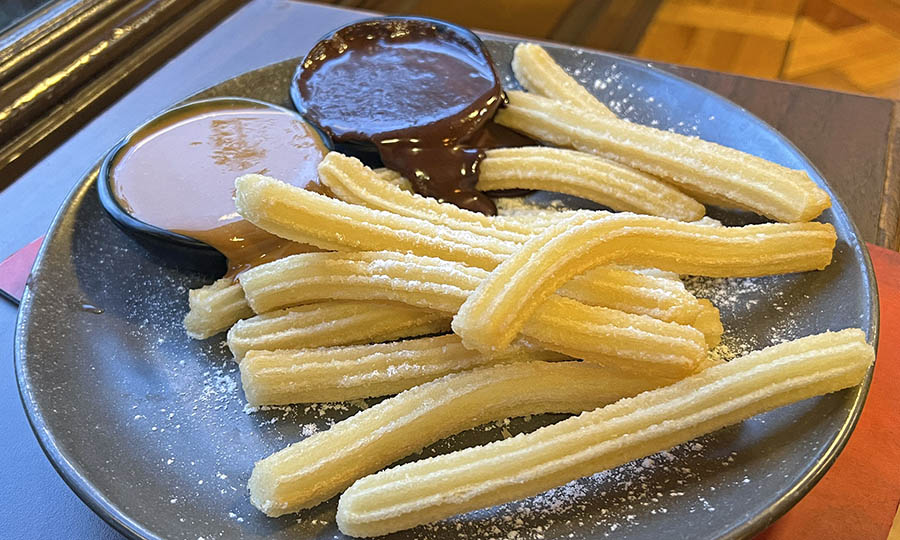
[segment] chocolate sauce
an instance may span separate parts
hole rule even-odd
[[[398,171],[411,180],[418,192],[482,213],[495,214],[496,208],[490,198],[475,189],[479,161],[485,157],[481,141],[483,130],[505,98],[487,51],[475,35],[459,27],[426,19],[384,18],[354,24],[340,29],[317,44],[303,62],[294,83],[307,119],[317,125],[337,143],[374,144],[384,165]]]
[[[518,147],[539,145],[540,143],[529,137],[496,123],[492,120],[485,124],[483,129],[478,132],[477,137],[472,144],[477,147],[485,150],[495,148]]]
[[[279,238],[242,219],[235,210],[233,196],[235,177],[250,173],[266,174],[300,187],[315,188],[318,164],[327,152],[322,140],[312,127],[291,112],[265,104],[242,100],[212,100],[191,105],[166,113],[137,131],[113,158],[109,173],[110,186],[118,205],[135,218],[147,224],[200,240],[221,252],[228,260],[228,277],[233,277],[247,268],[292,254],[319,250],[313,247]]]

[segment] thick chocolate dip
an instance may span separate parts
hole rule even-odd
[[[489,198],[475,189],[478,165],[484,154],[480,142],[483,130],[505,98],[489,56],[480,40],[471,32],[439,21],[387,17],[353,24],[338,30],[318,43],[303,61],[294,81],[298,104],[309,121],[315,124],[336,142],[371,144],[376,147],[384,165],[400,172],[412,181],[417,191],[473,211],[495,215],[497,209]]]
[[[242,219],[236,212],[233,200],[235,178],[244,174],[255,173],[268,175],[300,187],[308,187],[317,180],[317,166],[328,151],[317,132],[293,112],[247,100],[211,100],[179,108],[162,115],[134,133],[111,161],[108,175],[111,190],[119,206],[140,222],[199,240],[220,251],[228,260],[228,276],[233,277],[244,269],[292,254],[319,250],[279,238]]]

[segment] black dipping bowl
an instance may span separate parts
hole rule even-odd
[[[441,20],[423,17],[399,16],[386,16],[365,19],[337,28],[325,34],[297,67],[291,80],[290,89],[290,97],[295,107],[308,123],[324,134],[326,146],[340,152],[357,158],[367,165],[374,168],[383,166],[379,155],[374,145],[367,141],[345,141],[337,142],[333,140],[325,129],[307,116],[307,103],[302,99],[296,82],[304,71],[303,67],[308,57],[317,53],[318,43],[332,39],[340,32],[348,27],[367,24],[375,24],[393,21],[412,21],[430,24],[436,28],[439,34],[449,36],[456,41],[461,42],[470,47],[472,51],[478,51],[491,61],[491,56],[486,46],[478,36],[468,29]]]
[[[295,111],[263,101],[242,97],[217,97],[187,102],[166,110],[131,132],[112,148],[101,163],[98,174],[97,189],[101,205],[118,227],[135,239],[153,255],[166,264],[185,271],[198,271],[209,275],[220,276],[226,272],[227,262],[223,254],[203,241],[147,223],[133,216],[120,204],[113,191],[111,172],[112,164],[119,152],[126,148],[140,132],[169,117],[195,107],[215,103],[232,104],[243,107],[251,106],[263,109],[276,109],[296,115]],[[327,148],[331,148],[329,139],[315,125],[309,124],[314,128]]]

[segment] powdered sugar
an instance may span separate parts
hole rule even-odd
[[[799,275],[789,275],[752,278],[722,278],[684,277],[685,286],[696,296],[710,300],[720,311],[720,315],[725,330],[721,343],[709,353],[714,360],[729,360],[763,347],[783,342],[803,335],[801,323],[805,316],[805,303],[798,301],[795,289],[803,278]]]
[[[557,199],[546,202],[539,202],[530,198],[512,197],[494,198],[499,216],[552,216],[560,211],[569,209],[561,199]]]
[[[689,513],[715,512],[706,489],[696,489],[709,477],[734,464],[733,455],[729,454],[720,459],[708,460],[702,467],[696,467],[695,462],[704,462],[705,444],[693,442],[615,468],[573,481],[524,500],[509,503],[489,509],[477,511],[423,527],[426,538],[448,538],[525,539],[565,538],[570,537],[588,537],[627,536],[629,530],[646,527],[664,518],[673,506],[689,506]],[[733,483],[750,484],[749,473]]]

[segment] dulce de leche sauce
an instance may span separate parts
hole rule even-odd
[[[244,269],[292,254],[318,250],[313,247],[281,239],[253,225],[237,214],[233,200],[235,178],[250,173],[264,174],[301,187],[307,187],[317,179],[317,166],[327,151],[316,131],[293,113],[264,104],[241,100],[210,100],[174,110],[164,114],[134,133],[113,159],[109,172],[112,191],[119,205],[135,218],[147,224],[197,239],[220,251],[228,260],[228,277],[234,277]]]
[[[411,180],[418,193],[450,202],[464,208],[489,214],[497,213],[493,201],[475,189],[478,163],[485,156],[478,141],[484,140],[482,132],[504,99],[497,75],[482,43],[471,33],[451,25],[425,19],[383,18],[354,24],[340,29],[317,44],[304,60],[294,82],[305,116],[337,142],[374,144],[385,166],[398,171]]]

